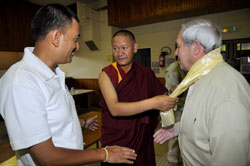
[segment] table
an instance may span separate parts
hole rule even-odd
[[[72,89],[71,88],[70,93],[72,96],[84,94],[88,94],[92,92],[94,92],[94,90],[88,89]]]
[[[76,103],[77,104],[78,104],[83,107],[84,107],[84,103],[86,103],[83,101],[87,100],[87,108],[90,108],[91,106],[91,101],[90,94],[94,92],[94,90],[88,89],[71,89],[70,92],[71,95],[73,96]],[[86,98],[81,98],[85,96],[86,96]]]
[[[86,148],[96,143],[97,148],[99,148],[98,140],[99,141],[100,141],[101,135],[101,128],[102,124],[101,119],[101,112],[92,111],[79,115],[79,119],[80,118],[86,119],[96,115],[98,116],[97,118],[99,122],[99,126],[97,130],[95,131],[91,131],[86,129],[82,129],[83,137],[84,141],[85,145],[84,143],[84,148]]]

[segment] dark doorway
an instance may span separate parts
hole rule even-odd
[[[134,55],[134,59],[137,63],[138,62],[143,65],[147,67],[151,68],[151,49],[149,48],[146,48],[142,49],[138,49],[137,53]]]
[[[246,79],[250,82],[250,38],[245,38],[241,39],[225,40],[222,41],[222,43],[221,52],[224,58],[224,60],[232,66],[237,70],[241,72]]]

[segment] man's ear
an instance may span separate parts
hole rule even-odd
[[[52,37],[51,35],[52,39],[51,43],[52,41],[52,43],[55,47],[59,47],[60,41],[61,36],[62,38],[62,33],[58,30],[56,29],[51,32]]]
[[[197,57],[198,58],[203,55],[205,50],[204,49],[204,48],[201,44],[199,40],[195,40],[192,44],[193,50],[193,55]]]
[[[138,49],[138,43],[136,42],[133,44],[134,48],[134,53],[137,53]]]

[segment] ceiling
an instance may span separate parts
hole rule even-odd
[[[36,4],[44,6],[45,5],[51,3],[58,3],[66,6],[69,5],[73,4],[77,2],[85,3],[86,4],[95,9],[97,9],[101,7],[103,7],[103,5],[107,6],[107,0],[26,0],[26,1]]]
[[[67,6],[77,2],[81,2],[86,4],[94,9],[108,9],[108,15],[109,25],[116,26],[121,28],[125,28],[148,24],[159,22],[181,19],[182,18],[193,17],[203,15],[216,13],[246,8],[250,8],[250,0],[215,0],[211,1],[203,0],[199,1],[195,0],[26,0],[26,1],[40,5],[45,5],[49,3],[59,3]]]
[[[67,6],[68,5],[72,4],[76,2],[76,0],[26,0],[26,1],[36,4],[44,6],[45,5],[51,3],[57,3],[62,4]]]
[[[119,0],[121,1],[115,0],[108,0],[108,17],[109,25],[118,27],[125,28],[154,23],[180,19],[205,15],[236,10],[250,7],[250,0]]]

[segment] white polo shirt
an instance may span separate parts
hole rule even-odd
[[[19,165],[34,165],[34,164],[27,150],[30,147],[52,138],[53,144],[57,147],[72,149],[83,149],[83,142],[82,133],[76,110],[74,101],[68,90],[67,86],[65,84],[65,74],[57,66],[56,70],[56,74],[45,64],[37,57],[32,53],[34,48],[25,48],[24,52],[24,56],[22,60],[11,67],[0,80],[0,112],[5,121],[12,149],[16,151]]]

